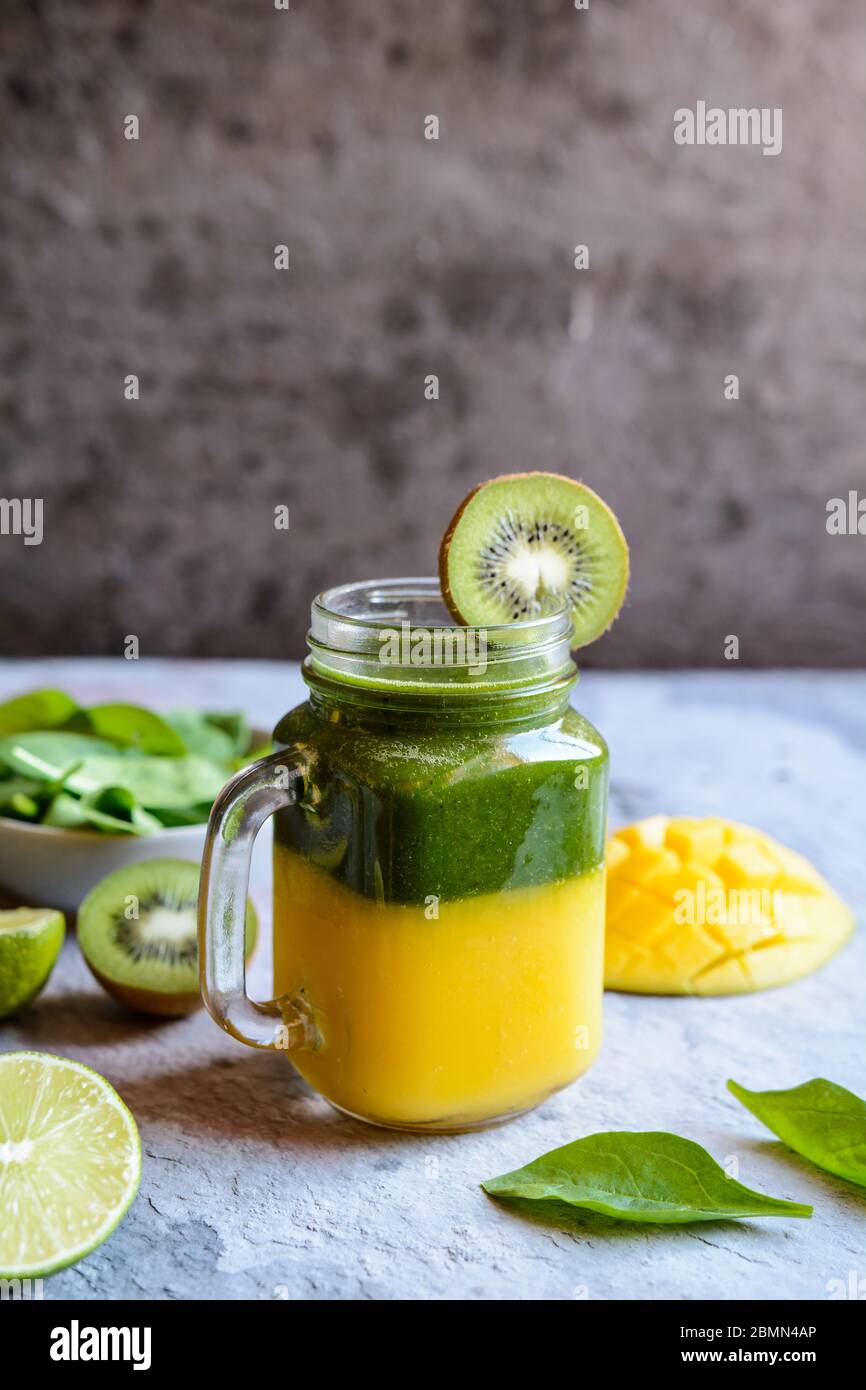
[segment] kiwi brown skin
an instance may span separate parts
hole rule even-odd
[[[531,470],[526,472],[499,475],[478,484],[464,497],[447,528],[440,544],[438,564],[441,591],[447,607],[455,621],[462,625],[467,625],[467,620],[461,612],[451,590],[448,578],[448,556],[453,535],[467,506],[478,493],[492,483],[508,482],[534,477],[555,478],[571,484],[583,481],[546,470]],[[627,564],[623,586],[616,611],[607,626],[599,636],[610,630],[623,607],[629,579],[629,569]],[[618,520],[611,509],[607,508],[621,533]]]
[[[203,1003],[200,993],[164,993],[127,986],[110,979],[97,970],[85,956],[89,968],[94,977],[107,993],[126,1008],[136,1013],[157,1017],[182,1017],[197,1011]]]
[[[467,506],[477,493],[490,482],[511,480],[529,475],[509,474],[511,475],[498,475],[496,479],[487,480],[477,485],[464,497],[447,528],[440,543],[438,565],[441,591],[447,607],[455,621],[462,625],[466,625],[466,620],[458,608],[448,580],[448,556],[453,535]]]

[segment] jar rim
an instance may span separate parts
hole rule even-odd
[[[416,577],[363,581],[337,586],[318,594],[311,607],[308,669],[322,677],[385,690],[435,690],[440,694],[539,689],[572,677],[575,669],[570,650],[571,618],[563,603],[550,612],[508,623],[471,627],[456,623],[444,604],[438,578]]]

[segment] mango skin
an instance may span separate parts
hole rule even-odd
[[[846,942],[854,927],[854,915],[807,860],[756,829],[723,819],[655,816],[616,831],[608,847],[605,987],[612,990],[663,995],[728,995],[755,991],[791,983],[821,966]]]

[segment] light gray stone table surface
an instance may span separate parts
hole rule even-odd
[[[866,942],[860,929],[851,944],[821,972],[780,990],[729,999],[673,999],[607,995],[603,1053],[586,1077],[535,1112],[502,1127],[461,1137],[416,1137],[368,1128],[333,1111],[301,1082],[285,1059],[248,1050],[221,1033],[203,1012],[178,1022],[150,1022],[123,1012],[92,981],[71,938],[41,1000],[18,1019],[0,1024],[0,1049],[37,1048],[81,1059],[106,1075],[129,1103],[140,1125],[145,1155],[141,1194],[115,1235],[88,1259],[45,1282],[46,1298],[237,1299],[565,1299],[824,1298],[830,1280],[866,1277],[866,1196],[785,1151],[724,1089],[729,1075],[755,1089],[787,1087],[821,1074],[866,1094]],[[866,674],[754,673],[733,670],[717,673],[585,674],[574,701],[602,730],[612,750],[611,825],[659,811],[722,814],[752,822],[809,856],[862,917],[866,890]],[[672,1130],[701,1142],[721,1161],[735,1154],[743,1183],[816,1206],[814,1218],[651,1229],[579,1214],[553,1226],[488,1200],[478,1183],[583,1134],[616,1128]],[[288,663],[64,660],[0,662],[0,699],[37,684],[63,685],[85,702],[120,696],[163,707],[181,703],[241,709],[267,727],[304,695],[297,667]],[[267,928],[270,912],[267,843],[257,849],[252,892]],[[252,973],[253,992],[269,995],[270,951],[262,950]]]

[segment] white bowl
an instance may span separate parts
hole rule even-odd
[[[206,824],[168,828],[152,834],[141,836],[59,828],[0,817],[0,890],[17,905],[56,907],[73,914],[88,891],[108,873],[127,864],[158,858],[175,858],[200,862],[205,842]]]

